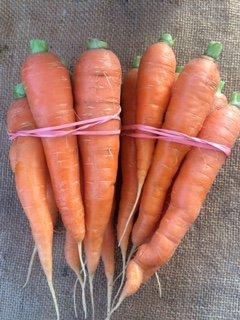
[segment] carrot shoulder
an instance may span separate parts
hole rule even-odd
[[[119,130],[120,124],[118,120],[111,120],[108,122],[90,129],[96,131],[96,136],[92,135],[79,137],[79,141],[84,179],[83,188],[86,217],[86,236],[84,240],[84,245],[88,270],[91,278],[95,272],[101,255],[103,238],[110,217],[113,201],[118,164],[119,142],[119,135],[114,135],[98,136],[97,131],[105,130]],[[88,50],[83,53],[75,68],[74,85],[74,91],[77,115],[81,120],[116,114],[120,111],[121,66],[118,59],[114,53],[106,49],[108,45],[104,42],[96,39],[93,39],[88,42]]]
[[[164,121],[163,128],[180,132],[193,136],[196,136],[200,130],[206,117],[210,112],[213,102],[215,93],[220,80],[218,67],[214,59],[220,55],[222,47],[220,43],[211,42],[205,55],[199,58],[192,60],[186,64],[182,72],[175,83],[171,98]],[[132,241],[135,246],[138,246],[145,242],[148,237],[152,234],[161,214],[167,192],[178,169],[184,157],[189,150],[189,147],[180,144],[159,140],[157,144],[149,173],[144,186],[141,201],[138,218],[133,228],[132,237]]]
[[[169,261],[186,233],[192,224],[197,218],[200,212],[201,207],[218,173],[225,161],[226,157],[224,153],[213,150],[194,148],[188,154],[181,168],[172,190],[170,203],[166,213],[162,219],[158,228],[149,243],[141,246],[133,260],[130,263],[127,272],[127,281],[122,298],[131,294],[138,290],[141,283],[146,281],[155,271]],[[208,116],[199,135],[200,138],[222,144],[228,147],[232,148],[239,135],[240,127],[240,93],[235,93],[232,97],[231,104],[213,112]]]
[[[74,122],[75,118],[71,85],[68,71],[59,58],[54,54],[48,51],[48,47],[46,42],[41,40],[32,40],[31,43],[32,54],[27,59],[22,69],[22,78],[26,89],[31,111],[38,127],[54,126]],[[79,162],[77,140],[76,136],[67,136],[56,138],[43,138],[42,140],[49,170],[53,187],[55,198],[65,226],[79,244],[82,242],[85,233],[84,218],[84,212],[80,189]]]

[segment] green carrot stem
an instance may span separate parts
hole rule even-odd
[[[108,49],[108,43],[102,40],[95,38],[91,39],[90,38],[87,42],[87,46],[86,44],[88,50],[97,49]]]
[[[222,52],[223,48],[222,44],[219,42],[215,41],[211,41],[208,46],[206,51],[204,55],[205,55],[212,58],[212,59],[217,60],[218,60]]]
[[[171,35],[172,34],[162,34],[162,35],[159,40],[159,42],[164,42],[170,46],[171,48],[174,44],[174,41]]]
[[[132,65],[133,68],[139,68],[140,63],[142,56],[138,55],[136,57],[135,55]]]
[[[39,53],[47,52],[49,51],[49,47],[47,42],[43,40],[37,39],[34,39],[30,40],[30,46],[31,52],[32,54]]]
[[[17,99],[24,98],[26,95],[25,89],[22,83],[18,83],[20,84],[15,85],[13,89],[13,95],[14,99]]]
[[[230,104],[236,106],[236,107],[240,107],[240,92],[233,92],[230,99]]]

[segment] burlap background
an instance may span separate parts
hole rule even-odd
[[[28,225],[17,198],[13,181],[8,162],[9,141],[6,133],[5,120],[6,111],[12,99],[11,93],[13,85],[20,80],[19,73],[22,62],[28,53],[28,43],[31,38],[38,37],[48,40],[54,50],[71,66],[84,49],[85,40],[89,37],[98,37],[106,39],[114,51],[118,54],[124,69],[128,68],[135,54],[143,52],[147,45],[155,41],[162,32],[171,32],[176,38],[176,45],[175,49],[180,65],[189,59],[202,53],[210,39],[216,39],[223,42],[225,49],[221,60],[222,76],[227,82],[227,93],[240,88],[240,56],[239,52],[240,36],[240,4],[239,0],[219,1],[187,1],[183,0],[161,1],[25,1],[0,0],[0,52],[1,110],[0,179],[0,316],[0,320],[34,319],[38,320],[55,319],[52,303],[45,279],[37,260],[35,263],[30,283],[25,290],[20,289],[26,277],[26,270],[33,246]],[[163,298],[159,300],[155,278],[151,280],[138,294],[124,303],[112,319],[154,319],[171,320],[240,319],[240,284],[239,275],[240,271],[239,248],[240,237],[239,212],[239,187],[240,149],[238,143],[207,200],[200,218],[184,240],[173,260],[159,272],[163,288]],[[61,311],[61,319],[74,319],[72,296],[74,277],[66,265],[63,256],[63,234],[57,233],[55,239],[55,284]],[[105,280],[101,268],[95,282],[95,298],[97,309],[96,319],[103,319],[105,314]],[[79,320],[83,318],[79,300]]]

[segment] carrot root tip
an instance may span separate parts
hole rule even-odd
[[[92,319],[94,320],[95,315],[95,311],[94,296],[93,284],[94,274],[89,274],[89,283],[90,295],[92,310]]]
[[[158,273],[156,271],[155,274],[158,286],[159,292],[159,296],[161,300],[162,297],[162,288]]]
[[[60,320],[60,316],[58,304],[55,292],[52,281],[49,281],[48,279],[48,284],[52,297],[56,313],[57,319],[58,320]]]
[[[37,248],[36,245],[35,245],[31,256],[29,264],[28,269],[26,280],[26,281],[23,286],[22,288],[24,289],[27,285],[29,281],[32,271],[33,263],[37,252]]]
[[[32,54],[39,53],[47,52],[49,51],[49,47],[47,42],[43,40],[37,39],[33,39],[31,40],[30,41],[30,47]]]
[[[75,317],[78,318],[77,308],[76,299],[76,294],[77,284],[79,279],[77,278],[74,284],[73,300],[74,302],[74,309]]]
[[[113,281],[108,279],[107,284],[107,315],[109,315],[111,311],[111,303],[112,295],[113,285]]]

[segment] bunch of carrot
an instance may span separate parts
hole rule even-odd
[[[184,67],[176,66],[176,59],[172,47],[174,42],[170,34],[163,34],[159,41],[148,48],[142,57],[138,56],[134,59],[133,67],[124,78],[122,89],[121,113],[122,127],[121,142],[119,137],[120,122],[117,117],[91,127],[86,126],[83,135],[65,134],[53,137],[18,136],[10,146],[10,162],[15,178],[18,195],[30,224],[35,246],[29,267],[28,278],[35,253],[38,253],[53,299],[58,319],[60,318],[57,301],[53,285],[53,270],[52,252],[53,234],[58,218],[58,211],[66,229],[65,254],[66,261],[76,275],[75,290],[78,281],[81,285],[83,310],[87,318],[87,307],[85,297],[86,281],[88,276],[92,308],[92,319],[94,314],[93,280],[101,257],[104,264],[107,281],[107,319],[117,309],[125,298],[135,293],[159,268],[170,260],[185,234],[198,216],[205,198],[226,158],[225,154],[219,150],[191,147],[182,143],[162,140],[133,128],[135,124],[175,131],[232,148],[240,132],[240,92],[234,92],[229,103],[222,91],[224,84],[221,80],[217,62],[222,50],[221,42],[211,42],[202,56],[188,62]],[[104,41],[93,39],[88,41],[86,50],[77,62],[72,80],[67,69],[59,57],[49,51],[46,41],[35,39],[30,42],[31,54],[24,63],[21,70],[22,82],[14,88],[14,101],[8,111],[8,132],[13,133],[25,130],[65,125],[76,121],[116,115],[120,114],[121,70],[119,60]],[[115,264],[114,256],[116,237],[121,250],[123,267],[119,289],[112,303],[111,299],[114,282]],[[119,204],[116,187],[120,143],[120,161],[122,180]],[[114,215],[116,205],[119,209],[115,237]],[[130,252],[127,257],[130,239],[132,244]]]

